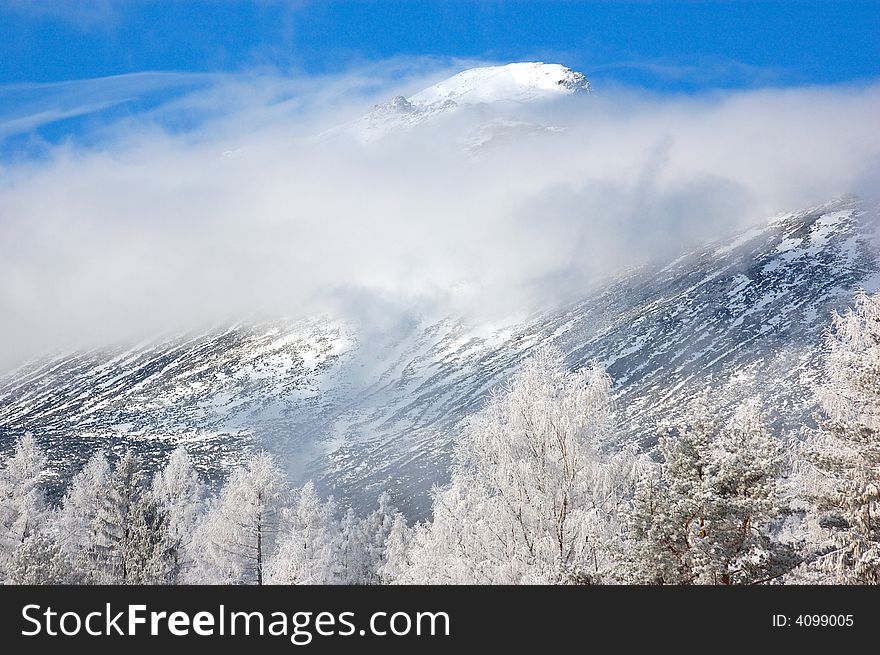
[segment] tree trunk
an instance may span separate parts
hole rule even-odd
[[[257,585],[262,587],[263,581],[263,572],[262,543],[262,534],[261,515],[258,515],[257,520]]]

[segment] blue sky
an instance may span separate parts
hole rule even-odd
[[[501,0],[468,2],[360,1],[240,2],[232,0],[147,2],[140,0],[0,0],[0,84],[81,79],[148,71],[226,72],[268,67],[300,73],[338,73],[355,63],[400,56],[427,55],[506,60],[555,59],[591,74],[666,89],[755,84],[835,83],[880,76],[880,5],[876,2],[599,2],[518,2]]]

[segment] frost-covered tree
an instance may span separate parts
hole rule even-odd
[[[339,560],[342,582],[348,584],[377,584],[381,582],[380,571],[385,561],[386,542],[391,531],[393,523],[398,512],[392,503],[390,494],[386,491],[378,498],[378,507],[364,518],[359,518],[350,507],[342,517],[341,528]]]
[[[382,572],[386,563],[388,542],[396,522],[401,519],[405,523],[403,516],[394,505],[390,493],[386,491],[379,496],[377,508],[365,519],[366,546],[365,553],[367,577],[364,581],[369,584],[377,584],[382,582]]]
[[[83,582],[83,576],[57,542],[53,534],[46,532],[38,532],[26,538],[13,555],[9,582],[16,584],[39,585],[77,584]]]
[[[781,503],[779,483],[783,461],[780,443],[767,432],[755,406],[750,403],[740,406],[728,422],[723,424],[711,411],[704,395],[696,399],[682,421],[664,430],[658,441],[662,464],[644,472],[638,484],[627,518],[629,557],[625,572],[630,580],[643,583],[674,584],[733,584],[769,581],[790,570],[796,563],[793,553],[772,537]]]
[[[719,425],[709,411],[705,397],[694,401],[685,421],[681,425],[664,427],[659,437],[659,450],[662,460],[661,467],[646,470],[638,483],[632,504],[627,516],[627,525],[632,555],[628,576],[636,582],[675,584],[692,583],[696,577],[696,568],[694,542],[707,536],[706,516],[709,499],[709,484],[708,480],[710,447],[715,436],[719,431]]]
[[[341,519],[339,529],[339,541],[337,554],[339,579],[342,584],[369,584],[376,574],[376,570],[371,564],[369,552],[370,548],[367,526],[368,520],[357,515],[352,508],[348,508],[344,513]]]
[[[120,458],[108,479],[105,492],[98,507],[96,553],[100,566],[110,581],[120,584],[137,584],[162,583],[170,581],[169,542],[167,537],[166,516],[149,492],[145,475],[138,460],[132,451],[128,451]]]
[[[72,480],[57,516],[57,540],[61,551],[81,582],[111,584],[150,584],[172,582],[173,578],[165,513],[151,495],[142,466],[133,452],[127,451],[112,469],[104,453],[96,453]]]
[[[167,543],[168,573],[173,580],[183,570],[192,567],[192,541],[196,525],[201,513],[205,492],[186,449],[180,445],[172,454],[166,466],[154,476],[151,488],[151,496],[157,507],[165,519],[165,536]]]
[[[776,539],[775,532],[784,509],[781,488],[784,461],[781,443],[765,427],[762,416],[754,404],[746,402],[739,407],[713,445],[709,474],[710,538],[702,543],[697,561],[698,581],[727,584],[762,582],[772,580],[792,569],[798,561],[794,552]]]
[[[377,571],[380,584],[393,584],[399,581],[404,581],[413,564],[410,555],[410,543],[413,537],[414,529],[410,529],[407,525],[405,517],[400,513],[396,513],[393,520],[389,533],[386,539],[382,562]],[[423,525],[415,527],[415,529],[425,529]]]
[[[232,472],[218,497],[210,503],[206,514],[197,526],[193,541],[194,565],[187,575],[189,581],[210,584],[264,584],[264,568],[275,550],[279,532],[283,529],[289,493],[283,474],[268,454],[260,453],[250,458],[243,467]]]
[[[543,347],[527,360],[502,392],[494,394],[481,412],[471,420],[456,444],[451,485],[434,493],[433,522],[414,533],[409,554],[413,564],[400,581],[448,583],[570,583],[605,579],[612,573],[615,511],[622,489],[628,488],[629,481],[617,478],[627,467],[612,466],[599,451],[611,428],[610,378],[597,366],[572,373],[565,368],[560,352]]]
[[[272,584],[335,584],[341,581],[339,559],[341,540],[340,527],[335,517],[336,507],[332,498],[325,502],[320,499],[312,482],[308,483],[295,493],[285,532],[276,551],[266,568],[266,581]]]
[[[812,522],[814,529],[810,536],[816,552],[809,557],[814,568],[842,583],[880,583],[880,295],[868,295],[862,292],[856,296],[854,308],[843,314],[835,314],[826,339],[825,380],[818,390],[819,401],[827,417],[811,435],[804,448],[807,465],[801,473],[806,495],[815,510]]]
[[[0,581],[11,576],[14,571],[13,561],[19,548],[43,527],[47,511],[43,490],[40,485],[40,478],[45,468],[46,458],[33,436],[28,434],[16,440],[14,453],[0,471]]]
[[[106,492],[111,472],[110,465],[104,452],[98,452],[90,458],[82,470],[74,476],[64,497],[57,521],[59,546],[81,573],[84,582],[101,582],[97,564],[99,535],[100,531],[98,517]]]

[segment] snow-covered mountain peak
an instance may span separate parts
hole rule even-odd
[[[377,105],[368,114],[341,130],[364,142],[372,141],[405,128],[421,124],[434,118],[464,108],[478,106],[494,106],[502,113],[512,108],[573,95],[590,93],[590,84],[584,75],[558,64],[547,64],[539,62],[522,62],[504,65],[468,69],[429,87],[409,97],[398,96]],[[485,141],[485,133],[492,132],[483,126],[481,141]],[[553,131],[554,127],[537,125],[536,128]],[[510,120],[510,116],[501,115],[494,118]],[[472,138],[465,138],[469,150]]]
[[[458,104],[473,104],[505,101],[524,102],[590,91],[590,84],[584,75],[558,64],[547,64],[539,62],[520,62],[500,66],[482,67],[465,70],[414,95],[407,100],[415,106],[423,106],[452,101]]]

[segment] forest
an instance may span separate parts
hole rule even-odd
[[[655,448],[620,447],[615,431],[612,380],[599,365],[569,372],[559,351],[541,346],[465,425],[455,443],[448,485],[434,489],[431,518],[410,525],[386,492],[377,499],[375,510],[364,517],[319,494],[312,483],[294,488],[268,453],[255,453],[211,493],[182,445],[151,478],[132,451],[114,460],[98,451],[72,479],[61,502],[49,503],[43,487],[48,461],[32,434],[22,436],[0,472],[0,582],[15,584],[869,584],[880,582],[880,295],[857,294],[852,309],[833,316],[826,334],[822,378],[815,384],[816,417],[794,434],[777,434],[762,414],[760,399],[744,397],[732,411],[719,407],[710,388],[692,398],[682,417],[657,425]]]

